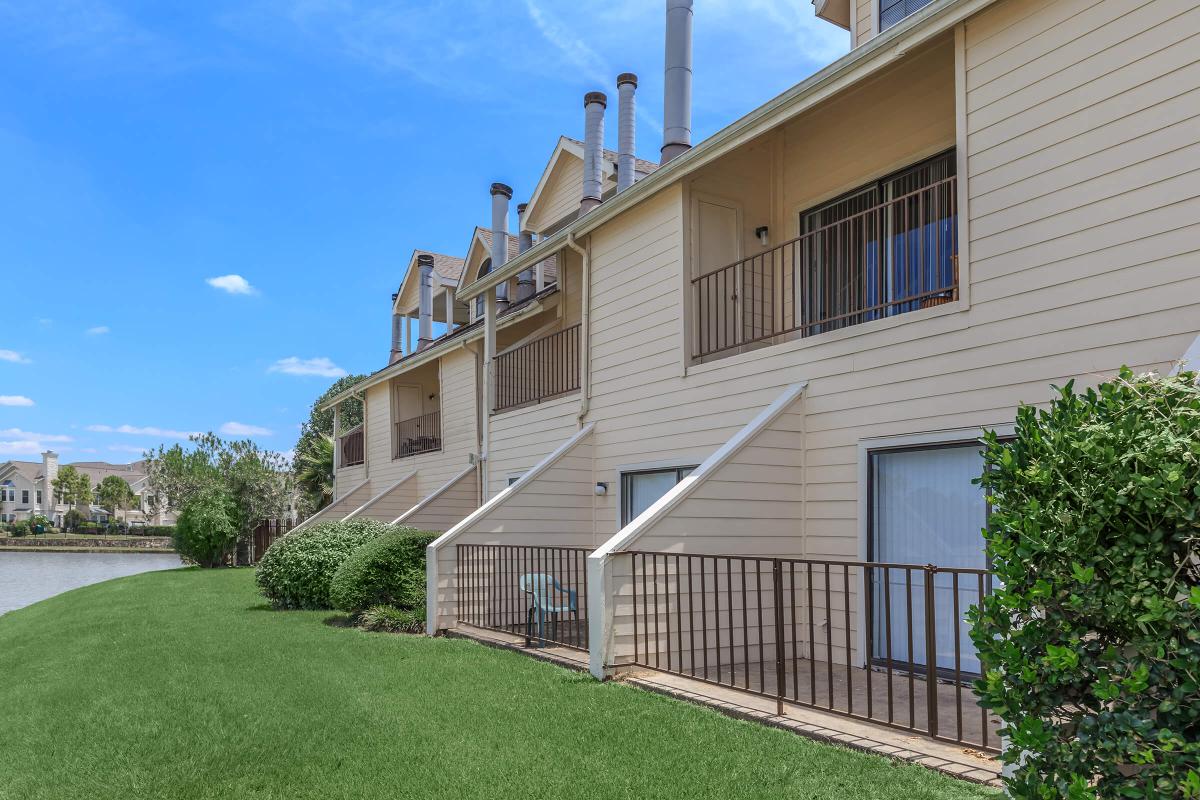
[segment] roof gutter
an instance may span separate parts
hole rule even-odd
[[[599,206],[496,270],[462,287],[458,293],[459,300],[469,300],[550,256],[567,245],[568,237],[578,237],[596,229],[616,216],[671,185],[676,181],[752,139],[776,127],[835,93],[904,57],[909,51],[950,30],[959,23],[990,5],[997,0],[935,0],[931,4],[844,56],[667,163],[626,190],[607,200]]]

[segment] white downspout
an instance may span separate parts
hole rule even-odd
[[[590,409],[591,382],[590,377],[590,248],[579,247],[573,231],[568,233],[566,245],[580,255],[582,260],[581,341],[580,367],[581,371],[581,400],[578,421],[581,428],[584,420]]]

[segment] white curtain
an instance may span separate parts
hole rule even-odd
[[[986,565],[982,530],[986,524],[987,507],[982,487],[972,483],[984,469],[978,445],[906,451],[882,452],[873,455],[873,562],[983,569]],[[937,667],[944,669],[955,668],[955,630],[957,626],[959,665],[964,672],[979,672],[979,665],[965,619],[967,609],[978,602],[979,584],[975,575],[959,575],[957,620],[954,615],[953,575],[942,573],[934,577],[934,597]],[[924,572],[913,569],[910,581],[904,570],[891,570],[887,578],[891,609],[891,660],[926,665]],[[883,570],[875,570],[873,598],[873,650],[876,658],[885,658],[887,645]],[[908,650],[908,605],[905,592],[912,594],[912,654]]]

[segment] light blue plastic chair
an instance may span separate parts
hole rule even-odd
[[[527,616],[525,646],[532,646],[534,618],[537,622],[538,648],[545,646],[546,623],[550,623],[552,639],[559,640],[559,621],[564,614],[570,614],[578,622],[577,593],[575,589],[565,589],[554,576],[541,573],[530,573],[519,577],[519,589],[530,596]]]

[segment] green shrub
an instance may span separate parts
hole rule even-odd
[[[356,621],[358,626],[366,630],[397,633],[423,633],[425,628],[426,611],[424,607],[410,610],[400,609],[390,605],[376,605],[368,608],[359,614]]]
[[[164,537],[172,537],[175,533],[175,526],[169,525],[149,525],[145,526],[134,526],[130,528],[129,533],[133,535],[153,537],[155,536]]]
[[[181,510],[173,539],[175,549],[179,554],[203,567],[211,568],[221,566],[235,545],[237,537],[236,513],[231,501],[223,492],[215,489],[205,489],[193,496]]]
[[[19,520],[11,524],[10,530],[11,535],[15,537],[21,537],[29,535],[31,531],[30,521],[26,520]]]
[[[389,605],[408,610],[425,606],[425,548],[440,534],[422,532],[406,528],[397,528],[359,548],[344,561],[333,578],[330,589],[330,599],[335,608],[354,613],[375,605]]]
[[[350,554],[360,546],[381,536],[392,529],[387,524],[369,519],[356,519],[344,522],[321,522],[288,534],[275,541],[264,554],[256,570],[256,580],[263,594],[278,608],[331,608],[330,585],[335,573]]]
[[[1019,764],[1007,784],[1012,795],[1023,798],[1200,798],[1200,395],[1194,373],[1159,379],[1122,370],[1118,379],[1077,396],[1069,383],[1045,411],[1023,406],[1018,412],[1015,441],[1005,442],[987,434],[983,484],[993,508],[987,538],[998,588],[972,616],[973,634],[985,675],[976,686],[983,704],[1004,718],[1009,742],[1003,761]]]

